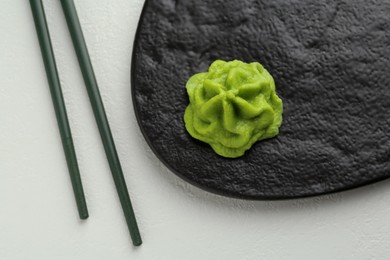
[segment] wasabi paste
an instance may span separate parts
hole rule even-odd
[[[191,136],[206,143],[210,144],[214,151],[223,157],[234,158],[242,156],[257,141],[277,136],[282,120],[282,113],[283,107],[281,99],[276,95],[274,80],[267,70],[258,62],[246,63],[236,60],[228,62],[216,59],[209,68],[208,72],[199,73],[194,75],[188,80],[186,87],[190,102],[184,113],[185,127]]]

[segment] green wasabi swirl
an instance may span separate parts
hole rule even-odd
[[[281,99],[275,94],[275,84],[273,78],[259,62],[247,63],[236,60],[228,62],[217,60],[210,65],[208,72],[195,74],[188,80],[186,87],[190,102],[184,114],[185,127],[191,136],[209,144],[216,153],[224,157],[233,158],[240,157],[257,141],[277,136],[282,120],[282,113],[283,107]]]

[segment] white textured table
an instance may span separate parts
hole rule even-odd
[[[366,187],[334,195],[307,199],[277,202],[253,202],[230,199],[207,193],[184,182],[165,168],[146,145],[135,119],[130,92],[130,65],[133,39],[144,0],[75,0],[96,74],[144,241],[139,249],[132,246],[82,78],[59,1],[48,0],[44,2],[76,148],[90,215],[87,221],[79,221],[61,144],[34,25],[28,0],[2,0],[0,7],[0,125],[0,259],[71,259],[216,260],[303,259],[390,259],[390,182],[386,181]]]

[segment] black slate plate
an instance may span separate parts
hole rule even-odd
[[[356,0],[352,1],[326,0],[244,0],[146,0],[135,41],[132,66],[132,92],[134,106],[139,124],[147,141],[159,159],[175,173],[189,182],[209,191],[224,195],[249,199],[282,199],[318,195],[353,188],[384,179],[390,176],[390,59],[390,0]],[[188,102],[185,86],[187,79],[194,73],[205,71],[214,59],[253,61],[260,61],[275,78],[278,94],[284,101],[284,120],[278,137],[257,143],[243,157],[236,159],[225,159],[215,154],[209,146],[190,137],[184,127],[183,114]]]

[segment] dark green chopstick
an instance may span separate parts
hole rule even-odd
[[[84,219],[88,218],[88,212],[81,180],[75,151],[72,138],[61,88],[50,37],[43,7],[41,0],[30,0],[31,7],[42,54],[51,94],[61,138],[73,189],[78,209],[80,219]]]
[[[117,191],[122,207],[134,246],[138,246],[142,244],[141,238],[135,216],[130,199],[117,152],[115,146],[100,94],[84,38],[73,0],[61,0],[61,2],[73,43],[78,59],[95,117],[99,130],[109,164]]]

